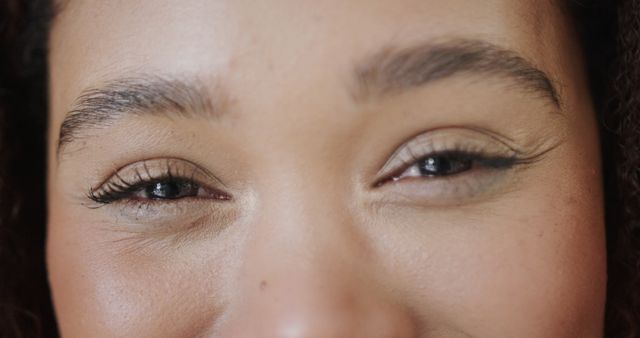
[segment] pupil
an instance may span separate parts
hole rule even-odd
[[[188,183],[174,182],[158,182],[147,187],[146,192],[147,196],[152,199],[175,199],[183,197],[190,194],[192,187]]]
[[[419,165],[420,173],[425,176],[443,176],[456,174],[470,169],[472,165],[472,161],[467,159],[449,155],[443,155],[441,156],[433,156],[423,159]]]

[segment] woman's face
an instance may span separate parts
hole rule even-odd
[[[48,258],[50,280],[60,328],[65,337],[601,337],[605,291],[604,227],[597,129],[578,46],[567,14],[552,1],[376,0],[327,1],[163,0],[119,1],[71,0],[64,5],[51,32]]]

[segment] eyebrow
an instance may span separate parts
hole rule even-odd
[[[500,77],[510,80],[522,90],[540,95],[549,100],[557,107],[561,107],[560,96],[550,77],[514,51],[480,40],[452,40],[445,42],[423,44],[403,49],[387,48],[364,59],[353,68],[357,86],[353,98],[360,100],[396,94],[404,91],[458,75],[484,75],[490,77]],[[228,114],[227,100],[220,89],[216,97],[212,97],[204,84],[195,78],[180,79],[150,75],[140,75],[110,81],[102,86],[86,90],[76,99],[72,108],[66,115],[60,129],[57,151],[59,156],[64,147],[78,139],[83,131],[107,126],[124,117],[134,115],[152,115],[168,117],[206,118],[219,117]]]
[[[357,81],[357,88],[354,95],[357,99],[364,99],[374,96],[382,96],[401,92],[409,88],[422,86],[435,81],[460,75],[499,77],[512,81],[518,88],[527,92],[534,93],[550,100],[554,106],[561,109],[561,101],[559,93],[551,77],[516,52],[482,40],[470,40],[462,39],[433,44],[424,44],[404,49],[389,47],[362,62],[356,67],[355,74]]]
[[[75,100],[73,107],[67,114],[60,127],[58,146],[58,155],[64,147],[78,139],[83,131],[105,127],[125,116],[138,115],[154,115],[166,117],[178,117],[195,118],[199,117],[216,118],[223,115],[226,110],[227,101],[223,94],[219,92],[216,98],[211,97],[203,84],[199,80],[192,78],[187,80],[153,75],[140,75],[140,76],[124,78],[109,81],[103,86],[86,90]]]

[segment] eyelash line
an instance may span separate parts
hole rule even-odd
[[[194,178],[197,169],[195,167],[189,176],[179,173],[175,173],[172,165],[170,165],[170,159],[166,159],[166,169],[163,173],[154,177],[151,173],[145,160],[142,164],[145,174],[144,178],[139,168],[135,168],[134,175],[138,182],[129,182],[122,177],[117,169],[111,179],[107,180],[100,188],[91,188],[87,195],[88,199],[98,204],[96,208],[113,203],[126,198],[148,185],[164,181],[183,182],[197,183]],[[219,199],[229,199],[229,197],[220,193]],[[116,180],[115,182],[108,180]]]
[[[402,163],[395,169],[374,184],[374,187],[379,187],[397,179],[399,175],[418,162],[428,157],[439,156],[454,156],[479,163],[482,167],[494,169],[507,169],[523,165],[529,165],[538,161],[547,153],[554,149],[557,145],[540,153],[527,157],[520,157],[519,155],[507,156],[493,156],[481,151],[472,151],[457,149],[453,149],[449,150],[432,152],[424,155],[416,156],[411,148],[407,148],[409,158],[400,160]]]

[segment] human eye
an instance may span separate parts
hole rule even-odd
[[[486,130],[461,128],[446,128],[423,133],[402,144],[392,155],[380,171],[375,187],[385,189],[389,189],[410,200],[429,205],[455,204],[459,205],[496,191],[504,181],[513,176],[514,169],[535,162],[544,152],[522,149],[507,138]]]
[[[230,196],[202,181],[213,179],[206,172],[190,162],[174,159],[166,159],[162,160],[149,160],[138,162],[115,171],[112,176],[95,188],[90,189],[88,198],[101,205],[124,202],[136,203],[143,202],[167,203],[185,199],[198,199],[229,200]]]
[[[233,204],[233,197],[226,191],[223,183],[200,166],[185,160],[173,159],[153,159],[140,161],[127,165],[112,172],[108,178],[89,190],[87,197],[90,202],[88,206],[95,209],[107,210],[119,220],[123,218],[129,223],[155,225],[171,225],[192,223],[210,216],[220,216],[229,212],[229,204]]]
[[[414,159],[410,166],[404,170],[401,174],[393,177],[393,180],[399,180],[411,177],[437,178],[455,175],[459,175],[472,170],[485,169],[495,169],[510,168],[517,162],[517,158],[512,156],[499,156],[477,153],[467,152],[454,149],[449,151],[427,154],[419,158]]]

